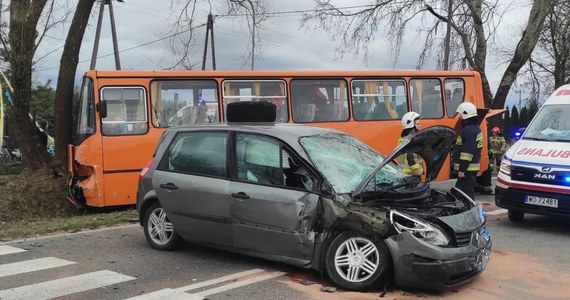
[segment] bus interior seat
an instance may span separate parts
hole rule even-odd
[[[432,92],[423,94],[422,105],[422,117],[429,118],[438,118],[443,116],[442,104],[441,99],[441,95],[436,92]]]

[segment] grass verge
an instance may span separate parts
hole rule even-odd
[[[108,227],[127,224],[138,224],[138,215],[135,209],[123,211],[93,214],[89,214],[78,216],[64,217],[44,218],[33,220],[26,220],[0,223],[0,240],[5,241],[21,238],[35,237],[53,233],[72,232],[76,232],[89,229],[95,229],[103,227]]]

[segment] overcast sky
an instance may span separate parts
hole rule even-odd
[[[399,59],[395,62],[388,49],[388,43],[385,38],[387,32],[379,31],[371,48],[372,52],[367,63],[360,59],[347,54],[342,60],[333,52],[338,42],[332,41],[328,35],[320,31],[300,29],[299,24],[300,13],[287,13],[272,17],[266,24],[262,33],[261,54],[256,61],[256,69],[273,70],[295,69],[332,70],[414,69],[420,51],[422,34],[415,28],[411,28],[405,37]],[[135,69],[158,70],[172,66],[176,60],[170,50],[168,40],[154,42],[171,33],[171,24],[178,11],[170,11],[170,1],[146,0],[124,0],[124,3],[113,2],[122,69]],[[216,69],[250,69],[250,62],[243,61],[250,40],[249,31],[243,17],[220,17],[215,20]],[[502,49],[512,51],[516,45],[528,17],[529,5],[523,0],[515,5],[511,5],[508,13],[503,16],[496,41],[491,45],[487,63],[487,74],[494,92],[506,66],[503,62],[504,58],[492,55]],[[50,31],[38,51],[36,58],[43,57],[35,66],[37,79],[43,81],[52,80],[54,86],[57,79],[58,68],[68,25],[59,26]],[[111,69],[115,68],[108,10],[106,6],[96,69]],[[78,69],[78,79],[89,68],[95,35],[99,3],[96,3],[82,44]],[[308,0],[268,0],[274,12],[286,12],[313,9],[313,2]],[[197,70],[201,65],[205,27],[201,27],[195,30],[196,44],[191,62],[198,63]],[[197,12],[196,25],[205,23],[209,8],[204,4]],[[340,6],[349,6],[369,4],[369,0],[334,1]],[[225,0],[218,0],[216,6],[211,9],[213,14],[225,14]],[[436,69],[435,58],[431,58],[423,69]],[[502,0],[505,8],[512,0]],[[67,0],[57,0],[72,6]],[[209,60],[206,68],[212,68]]]

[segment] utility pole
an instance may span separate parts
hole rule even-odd
[[[254,70],[255,58],[255,30],[256,26],[255,11],[253,7],[253,5],[251,1],[249,1],[249,2],[252,7],[252,23],[253,21],[252,30],[252,49],[251,66],[251,70]]]
[[[119,57],[118,44],[116,33],[116,30],[114,16],[112,5],[112,0],[100,0],[100,7],[97,26],[95,39],[90,68],[92,70],[94,70],[96,66],[97,56],[99,45],[100,35],[105,5],[109,5],[110,16],[113,44],[115,61],[116,69],[119,70],[121,69]]]
[[[212,61],[212,66],[213,70],[216,70],[215,57],[214,31],[214,26],[213,28],[214,20],[213,15],[210,13],[208,16],[206,30],[205,39],[204,50],[203,55],[202,70],[205,70],[207,54],[208,44],[208,40],[210,37],[211,41]]]
[[[451,29],[452,14],[453,4],[453,0],[448,0],[448,9],[446,35],[445,43],[444,64],[444,70],[449,70],[450,50]]]

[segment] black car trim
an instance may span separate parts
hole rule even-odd
[[[214,222],[218,223],[231,224],[232,222],[232,218],[230,217],[221,217],[209,215],[200,214],[177,210],[173,210],[173,214],[174,214],[191,218]]]
[[[103,171],[103,174],[109,174],[126,173],[139,173],[143,170],[141,169],[118,169],[116,170],[107,170]]]

